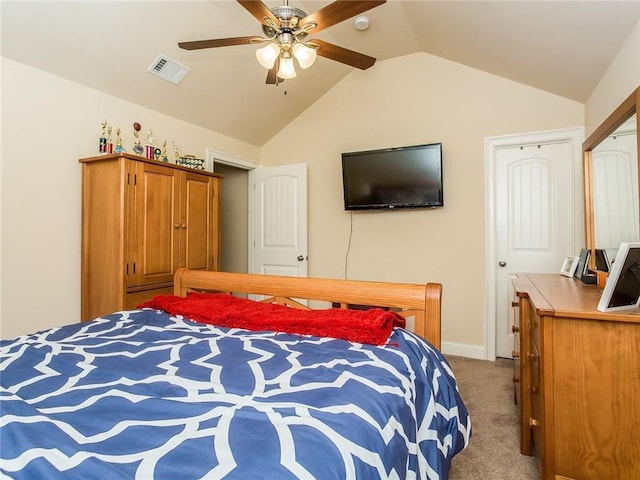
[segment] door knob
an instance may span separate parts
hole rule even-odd
[[[507,264],[507,262],[503,261],[499,261],[498,264],[501,267],[505,267]]]

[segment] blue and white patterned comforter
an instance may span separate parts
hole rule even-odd
[[[243,479],[424,479],[446,479],[452,456],[467,445],[471,432],[470,421],[449,366],[438,351],[410,332],[395,328],[388,345],[380,347],[334,339],[217,328],[147,309],[120,313],[87,323],[75,324],[13,339],[0,343],[0,472],[5,479]]]

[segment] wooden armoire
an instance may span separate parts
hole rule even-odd
[[[82,208],[81,319],[85,321],[121,310],[131,309],[158,294],[173,293],[173,275],[177,268],[184,267],[192,269],[218,270],[220,237],[219,228],[219,207],[221,174],[192,169],[128,154],[113,154],[81,159],[82,168]]]

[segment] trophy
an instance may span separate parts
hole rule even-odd
[[[163,143],[163,145],[162,150],[160,154],[161,155],[161,159],[163,162],[168,163],[167,148],[167,144],[166,139]]]
[[[134,134],[135,140],[133,148],[134,152],[138,155],[143,155],[141,154],[145,151],[141,144],[140,141],[138,132],[141,130],[141,126],[138,122],[134,122],[133,126],[134,130]]]
[[[145,156],[146,158],[150,159],[154,159],[155,157],[155,148],[153,145],[153,140],[154,138],[152,130],[147,131],[147,143],[144,148]]]
[[[101,135],[99,139],[99,153],[102,154],[106,154],[107,152],[107,127],[108,125],[106,121],[102,123],[102,131]]]
[[[174,140],[172,143],[174,151],[175,158],[175,162],[176,164],[180,164],[181,160],[181,156],[182,156],[178,147],[175,142]]]
[[[119,126],[116,130],[116,140],[115,153],[122,153],[126,152],[122,144],[122,142],[120,129]]]
[[[114,149],[113,143],[112,140],[112,127],[109,125],[107,128],[107,135],[108,133],[106,148],[106,153],[108,154],[112,154]]]

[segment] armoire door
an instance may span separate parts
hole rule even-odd
[[[179,235],[182,229],[179,219],[180,170],[173,169],[142,162],[135,162],[134,199],[130,204],[134,209],[132,213],[133,234],[130,241],[132,248],[128,256],[127,271],[127,288],[173,282],[174,271],[178,266],[178,249]]]
[[[219,184],[218,180],[210,177],[188,172],[181,172],[182,179],[180,183],[181,192],[180,196],[179,239],[179,265],[190,269],[213,270],[218,270],[218,248],[219,236],[217,203],[216,198],[219,194],[218,189]]]

